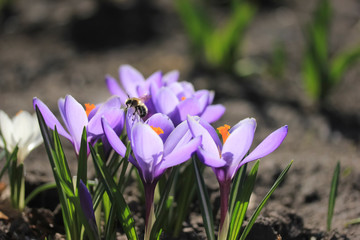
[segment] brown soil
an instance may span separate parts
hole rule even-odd
[[[263,211],[248,239],[276,239],[279,234],[284,239],[357,239],[360,234],[360,225],[344,226],[348,220],[360,217],[360,153],[359,149],[360,133],[360,97],[359,68],[355,67],[347,73],[343,80],[330,96],[326,105],[318,107],[311,103],[304,93],[300,75],[302,50],[304,43],[301,28],[309,18],[315,2],[293,1],[280,1],[280,5],[261,7],[246,36],[243,49],[244,56],[263,65],[270,57],[274,41],[283,41],[288,57],[284,80],[275,79],[264,72],[244,79],[230,74],[207,71],[195,65],[188,51],[188,42],[170,1],[155,1],[150,5],[132,5],[129,0],[122,4],[114,1],[97,6],[96,1],[86,0],[69,1],[17,0],[10,10],[6,11],[0,18],[0,108],[12,116],[21,109],[32,112],[32,97],[37,96],[57,113],[57,99],[71,93],[79,102],[102,102],[110,96],[105,86],[104,75],[109,74],[117,77],[117,70],[120,64],[131,64],[146,76],[159,69],[165,72],[174,69],[180,70],[181,78],[193,82],[197,89],[205,88],[214,89],[216,93],[216,102],[224,104],[228,110],[216,125],[227,123],[231,125],[246,117],[256,117],[258,124],[255,143],[259,143],[270,132],[285,124],[289,125],[289,134],[279,149],[262,160],[249,214],[267,192],[282,169],[293,159],[294,163],[285,180],[276,191]],[[49,233],[61,239],[61,218],[58,214],[56,192],[43,193],[23,214],[12,213],[6,204],[0,205],[0,209],[9,219],[0,219],[0,239],[25,239],[25,237],[40,238]],[[354,0],[332,1],[335,10],[331,46],[334,51],[342,50],[359,43],[360,3]],[[44,147],[40,147],[31,153],[25,164],[27,171],[27,185],[29,190],[38,184],[53,180]],[[331,232],[326,232],[327,203],[333,169],[339,160],[341,164],[341,175]],[[184,224],[182,239],[205,239],[198,208],[194,207],[194,212]],[[217,190],[217,185],[213,175],[209,170],[209,189]],[[211,199],[218,203],[218,191],[212,191]],[[136,194],[126,199],[136,207]],[[135,218],[140,227],[143,217],[140,212]],[[71,147],[64,141],[69,157],[73,154]],[[73,159],[70,164],[73,170],[77,165]]]

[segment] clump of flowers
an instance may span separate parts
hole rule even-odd
[[[8,171],[11,195],[10,195],[12,206],[17,209],[23,210],[25,206],[25,180],[24,176],[25,172],[24,165],[24,161],[30,152],[37,147],[43,142],[37,120],[35,113],[32,115],[28,112],[24,111],[20,111],[11,119],[4,111],[0,110],[0,148],[5,149],[6,163],[1,172],[0,179],[5,171]]]
[[[252,190],[249,186],[253,185],[257,162],[247,178],[240,176],[239,172],[244,173],[247,163],[262,158],[274,151],[282,143],[288,132],[288,127],[284,126],[273,132],[249,154],[257,122],[252,118],[244,119],[232,127],[225,125],[216,131],[210,124],[218,120],[225,113],[225,107],[220,104],[213,104],[215,92],[207,90],[195,90],[191,83],[184,81],[178,81],[179,71],[173,71],[163,75],[159,70],[146,79],[139,71],[128,65],[124,65],[119,68],[121,87],[112,76],[106,76],[106,83],[112,96],[104,103],[82,105],[69,95],[58,102],[63,125],[39,98],[33,98],[33,104],[37,114],[42,134],[54,175],[61,203],[67,239],[82,239],[85,233],[90,239],[114,239],[116,231],[116,219],[121,225],[123,230],[129,239],[138,239],[132,214],[123,196],[123,192],[132,174],[133,167],[144,191],[145,209],[144,239],[159,239],[162,233],[171,234],[173,226],[184,221],[182,217],[176,218],[173,211],[186,211],[193,195],[181,190],[193,192],[197,187],[203,215],[204,225],[209,239],[214,239],[215,234],[212,215],[201,170],[207,165],[212,168],[219,183],[221,198],[221,215],[219,231],[219,239],[235,239],[233,232],[240,233],[238,214],[247,211],[236,206],[245,206]],[[73,144],[78,163],[77,175],[73,175],[70,171],[60,141],[59,135],[63,136]],[[91,155],[96,171],[96,181],[87,178],[87,160]],[[239,178],[246,179],[240,189],[245,189],[244,194],[231,186],[239,186]],[[181,178],[194,179],[190,185],[182,186]],[[274,183],[274,190],[289,168],[291,164],[284,171],[278,182]],[[103,212],[102,219],[98,219],[96,212]],[[160,195],[159,199],[155,198],[156,194]],[[181,200],[176,197],[185,196]]]

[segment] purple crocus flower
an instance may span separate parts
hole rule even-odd
[[[228,200],[231,182],[234,176],[240,167],[246,163],[262,158],[274,151],[282,143],[288,132],[288,128],[286,125],[276,130],[267,137],[251,152],[246,156],[252,144],[256,127],[256,120],[253,118],[247,118],[241,121],[231,128],[227,125],[218,129],[223,139],[223,143],[222,144],[214,128],[201,119],[188,116],[188,122],[191,133],[195,137],[202,136],[202,143],[197,152],[199,159],[205,164],[213,168],[220,186],[221,200],[221,215],[220,228],[221,230],[228,210]]]
[[[47,125],[50,129],[54,130],[56,125],[58,133],[68,139],[73,144],[76,154],[79,154],[83,129],[86,128],[87,132],[87,142],[93,144],[103,135],[103,132],[101,124],[101,118],[105,117],[113,128],[118,132],[123,128],[124,120],[124,111],[121,107],[121,102],[119,97],[112,97],[106,102],[96,107],[91,111],[86,112],[82,105],[75,100],[72,96],[68,95],[64,98],[59,99],[58,104],[61,116],[66,127],[67,131],[50,110],[41,100],[35,97],[33,100],[33,104],[34,108],[38,107]]]
[[[188,82],[184,81],[182,82],[173,82],[163,87],[159,88],[154,84],[151,85],[151,95],[156,111],[168,115],[176,125],[177,125],[187,119],[187,115],[198,116],[210,123],[217,121],[225,112],[225,107],[220,104],[212,105],[214,98],[214,91],[203,90],[195,91],[193,85]]]
[[[171,121],[166,115],[160,114],[156,114],[149,118],[145,123],[136,119],[132,119],[131,112],[127,120],[133,122],[127,130],[133,152],[135,159],[130,156],[129,161],[137,168],[145,189],[146,207],[146,226],[145,235],[149,234],[152,226],[152,222],[153,200],[155,187],[157,182],[164,172],[169,168],[187,161],[195,150],[201,145],[201,137],[192,138],[191,134],[188,130],[187,123],[181,124],[174,129]],[[117,152],[123,157],[126,151],[126,147],[112,129],[110,125],[103,118],[103,128],[109,142],[116,152]]]
[[[157,112],[150,97],[150,85],[154,85],[154,87],[159,88],[165,84],[168,84],[172,82],[177,81],[179,75],[178,71],[173,71],[166,74],[162,75],[161,70],[154,73],[146,79],[144,77],[138,70],[129,65],[122,65],[119,69],[119,76],[122,87],[121,88],[116,79],[109,75],[106,76],[106,83],[109,90],[111,94],[119,96],[123,104],[129,97],[133,97],[142,98],[148,109],[148,117]]]
[[[80,179],[78,191],[80,203],[80,205],[85,217],[89,224],[92,229],[97,236],[98,234],[98,232],[94,212],[91,195],[86,186],[81,179]]]

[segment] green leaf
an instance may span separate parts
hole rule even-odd
[[[3,168],[1,169],[0,176],[0,181],[2,178],[3,174],[7,171],[8,171],[9,166],[11,159],[12,158],[7,158]],[[6,152],[5,149],[4,152],[3,150],[1,154],[2,156],[0,158],[1,159],[3,158]]]
[[[185,0],[175,0],[175,6],[178,13],[181,18],[182,22],[189,37],[194,47],[194,50],[199,52],[203,51],[204,42],[208,37],[212,29],[211,23],[209,18],[205,10],[204,11],[204,6],[200,6],[193,1]]]
[[[72,239],[72,236],[77,234],[76,233],[76,226],[74,223],[74,208],[70,204],[61,183],[60,176],[57,169],[55,164],[58,160],[54,149],[55,147],[53,142],[51,138],[51,135],[38,107],[36,105],[36,113],[39,123],[41,133],[43,138],[46,151],[48,155],[49,161],[52,168],[55,181],[56,182],[59,199],[61,206],[62,215],[63,217],[64,227],[66,234],[67,239]],[[55,130],[54,136],[57,136],[59,142],[58,135]]]
[[[178,174],[179,170],[179,166],[176,166],[172,168],[171,173],[168,179],[167,180],[158,205],[155,211],[156,220],[155,221],[153,225],[151,230],[150,239],[157,239],[161,234],[163,228],[166,227],[169,213],[173,200],[172,196],[169,197],[170,191],[172,187],[174,180]]]
[[[216,67],[229,68],[231,69],[233,64],[235,60],[235,55],[237,51],[241,45],[244,38],[244,35],[247,28],[255,15],[256,9],[254,5],[246,1],[234,1],[232,11],[230,18],[226,23],[225,26],[220,26],[215,30],[212,33],[205,41],[205,52],[208,62],[212,65]]]
[[[111,205],[107,220],[107,222],[105,226],[105,234],[104,239],[115,239],[116,235],[115,226],[115,218],[116,216],[115,205]]]
[[[46,183],[41,185],[36,188],[26,197],[25,201],[25,205],[28,205],[29,202],[40,193],[47,190],[56,188],[57,186],[56,182],[49,182],[51,183]]]
[[[257,207],[253,214],[249,220],[248,224],[243,231],[241,235],[240,240],[245,240],[252,227],[260,213],[262,209],[263,208],[270,197],[275,190],[282,181],[290,168],[293,162],[293,159],[282,172],[277,179],[269,191],[261,202]]]
[[[88,158],[87,151],[88,144],[87,141],[87,134],[86,127],[83,128],[83,129],[80,147],[78,159],[78,166],[77,173],[76,186],[78,190],[80,179],[85,183],[87,182],[87,156]]]
[[[127,161],[123,158],[120,161],[119,156],[115,151],[113,155],[111,158],[108,162],[108,169],[111,169],[111,176],[114,176],[123,162]],[[95,190],[94,197],[93,196],[94,209],[96,209],[103,197],[103,195],[105,191],[105,186],[103,182],[99,182]]]
[[[340,172],[340,162],[338,162],[334,170],[331,185],[329,197],[328,209],[327,222],[327,230],[330,231],[331,229],[331,224],[334,211],[335,203],[337,195],[337,191],[339,182]]]
[[[313,99],[317,100],[320,98],[321,90],[321,77],[316,63],[312,56],[312,54],[310,51],[306,51],[305,56],[303,62],[303,69],[302,73],[304,81],[305,88],[307,92]]]
[[[250,197],[253,191],[260,161],[258,159],[254,165],[251,170],[249,174],[246,178],[244,182],[243,188],[238,193],[236,197],[236,201],[234,207],[231,217],[230,226],[228,236],[229,234],[229,239],[237,239],[248,207]]]
[[[333,79],[332,85],[334,85],[338,83],[341,79],[345,72],[353,65],[354,65],[359,62],[360,58],[360,46],[357,47],[349,50],[337,55],[333,60],[331,63],[331,69],[330,67],[331,75],[330,73],[332,81]]]
[[[100,157],[95,151],[93,147],[89,145],[94,164],[97,173],[101,178],[101,180],[104,184],[107,192],[112,201],[116,208],[117,215],[124,231],[128,238],[129,239],[138,239],[135,228],[134,220],[132,216],[131,217],[131,212],[122,195],[109,170],[104,163]]]
[[[211,205],[210,200],[203,177],[196,160],[196,157],[192,156],[192,165],[193,163],[196,179],[196,183],[198,195],[200,203],[200,207],[202,215],[204,226],[206,231],[207,239],[211,240],[215,240],[214,229],[213,217]]]
[[[348,227],[349,225],[358,224],[360,223],[360,218],[355,218],[357,219],[353,219],[347,222],[346,221],[345,227]]]
[[[175,221],[174,226],[170,228],[173,229],[173,237],[178,237],[182,229],[182,224],[185,219],[188,215],[189,211],[189,206],[193,199],[195,193],[196,187],[194,183],[195,181],[195,175],[193,170],[193,166],[191,166],[191,162],[189,162],[182,173],[180,173],[178,179],[181,181],[177,181],[176,186],[175,184],[176,190],[176,201],[177,205],[175,211],[175,216],[172,218],[176,220]]]
[[[312,20],[307,27],[304,32],[306,40],[305,51],[302,73],[303,76],[305,89],[312,98],[317,101],[324,100],[333,86],[334,81],[330,73],[329,46],[330,27],[332,15],[332,9],[328,0],[320,0],[313,16]]]
[[[247,166],[248,164],[246,163],[238,170],[235,176],[234,180],[232,184],[230,196],[229,201],[230,201],[229,205],[229,209],[230,217],[233,213],[233,211],[235,204],[243,190],[246,177],[246,172]]]

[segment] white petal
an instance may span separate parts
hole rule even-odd
[[[13,128],[13,124],[11,120],[8,116],[4,111],[0,110],[0,128],[2,136],[3,137],[5,141],[7,146],[7,150],[11,153],[13,149],[16,145],[12,136]]]

